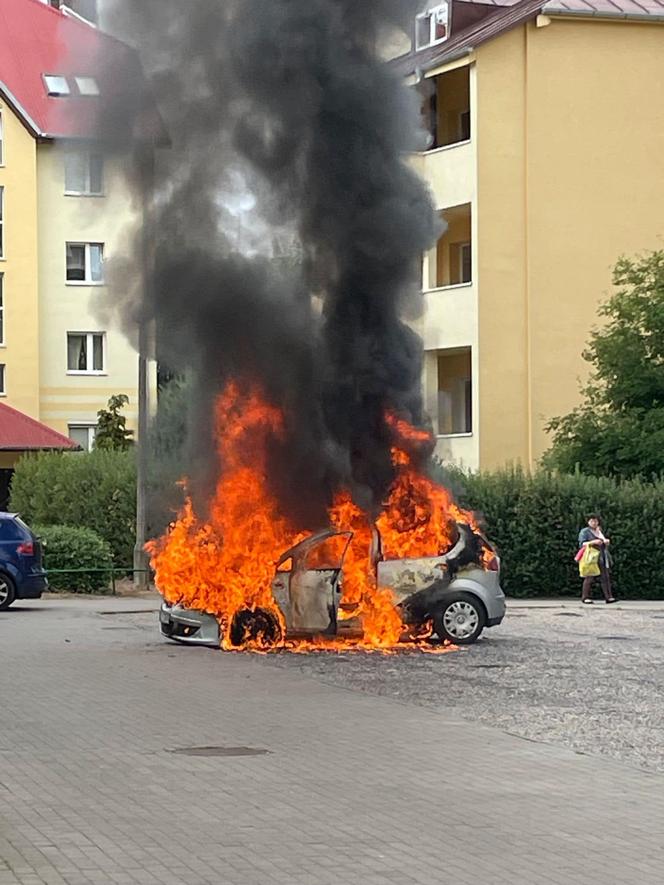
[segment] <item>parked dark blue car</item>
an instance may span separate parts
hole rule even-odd
[[[42,565],[42,546],[39,539],[20,518],[17,514],[0,512],[0,610],[6,610],[16,599],[39,598],[48,587],[46,573]]]

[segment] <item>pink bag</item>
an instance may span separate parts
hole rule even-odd
[[[578,551],[574,558],[576,562],[580,562],[584,554],[585,548],[586,547],[581,547]]]

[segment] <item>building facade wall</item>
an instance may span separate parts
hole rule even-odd
[[[479,463],[484,468],[525,459],[528,449],[528,386],[529,382],[526,257],[528,247],[525,222],[527,205],[525,134],[525,35],[522,27],[500,36],[480,47],[477,56],[478,227],[477,263],[481,292],[478,304],[479,378]]]
[[[108,301],[106,286],[66,282],[66,243],[103,243],[105,263],[124,250],[132,235],[136,233],[136,217],[132,212],[132,202],[116,158],[104,157],[103,196],[65,196],[65,156],[71,145],[51,143],[40,145],[38,155],[39,221],[39,268],[41,324],[40,420],[66,435],[70,424],[95,425],[98,411],[105,406],[110,395],[125,393],[130,399],[124,412],[129,427],[135,428],[137,421],[137,353],[118,326],[117,315]],[[103,373],[92,375],[71,374],[67,366],[67,332],[105,332],[105,364]]]
[[[3,189],[3,253],[0,259],[0,271],[2,275],[3,321],[3,342],[0,346],[0,363],[5,365],[5,394],[1,401],[35,418],[39,418],[39,311],[37,265],[37,196],[36,141],[9,105],[0,98],[3,134],[3,154],[0,169],[0,185]]]
[[[592,328],[600,323],[596,308],[610,295],[612,267],[620,256],[662,247],[664,228],[664,176],[660,173],[664,148],[664,106],[653,98],[661,92],[664,28],[653,24],[553,18],[533,22],[495,38],[477,50],[479,270],[479,323],[480,465],[488,468],[515,461],[533,467],[551,442],[544,428],[552,417],[567,413],[580,402],[580,382],[588,377],[588,367],[581,355]]]
[[[618,257],[664,247],[664,105],[659,97],[664,92],[664,27],[657,24],[552,19],[550,26],[527,30],[528,183],[529,205],[528,221],[532,388],[532,459],[538,459],[550,443],[543,426],[553,416],[564,414],[579,402],[579,380],[588,377],[588,365],[580,358],[592,327],[600,323],[596,309],[611,293],[611,271]]]

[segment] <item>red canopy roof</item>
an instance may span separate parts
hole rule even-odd
[[[108,135],[108,126],[114,131],[126,127],[134,112],[140,110],[142,130],[151,129],[157,138],[163,134],[163,127],[154,107],[145,104],[146,84],[137,54],[133,49],[72,14],[35,0],[0,0],[0,90],[35,135],[56,138],[94,138]],[[70,89],[69,95],[49,96],[43,78],[45,74],[66,76]],[[75,76],[95,78],[100,95],[80,95],[74,80]]]
[[[74,441],[19,411],[5,404],[0,403],[0,450],[8,450],[13,451],[54,449],[58,450],[69,449],[78,449],[79,447]]]

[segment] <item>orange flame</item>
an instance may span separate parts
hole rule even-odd
[[[282,421],[279,411],[264,403],[256,389],[243,396],[235,384],[230,384],[219,398],[216,411],[219,455],[223,470],[217,485],[208,521],[198,520],[189,501],[183,512],[165,535],[148,544],[158,587],[167,601],[208,612],[219,619],[225,643],[235,614],[244,609],[264,608],[272,612],[283,627],[281,615],[272,598],[271,585],[275,564],[281,553],[295,542],[295,534],[281,515],[276,501],[267,490],[265,476],[265,454],[268,437],[282,433]]]
[[[158,587],[167,602],[210,613],[220,621],[224,648],[245,647],[262,650],[274,643],[274,636],[245,634],[231,645],[230,631],[238,612],[262,610],[269,613],[285,638],[285,622],[272,594],[272,581],[279,556],[306,536],[295,531],[282,514],[266,482],[266,454],[269,440],[284,432],[281,412],[265,402],[257,389],[242,390],[231,382],[217,400],[216,415],[218,450],[222,470],[207,519],[200,519],[189,500],[167,533],[147,544]],[[396,436],[392,456],[397,475],[375,525],[380,532],[383,555],[386,559],[437,556],[452,544],[455,520],[475,526],[471,515],[456,507],[449,492],[416,470],[406,449],[431,443],[430,433],[416,429],[390,413],[385,420]],[[377,586],[373,545],[376,537],[369,517],[344,489],[337,494],[329,513],[331,526],[353,535],[344,558],[339,622],[359,617],[362,630],[361,640],[341,637],[288,641],[281,646],[293,651],[307,651],[318,648],[394,650],[405,631],[390,589]],[[417,640],[427,634],[424,628]]]

